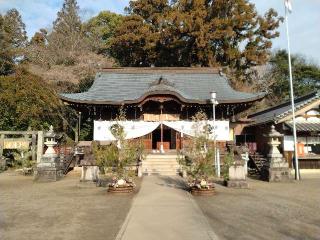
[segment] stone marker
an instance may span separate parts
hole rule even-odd
[[[80,181],[94,181],[94,182],[98,181],[99,175],[99,167],[97,166],[82,166],[81,178]]]
[[[248,184],[246,180],[246,171],[245,164],[246,164],[245,160],[243,160],[241,155],[241,151],[246,151],[246,149],[239,149],[238,147],[238,149],[234,151],[235,155],[235,161],[233,165],[229,167],[229,180],[227,181],[227,185],[228,187],[237,188],[248,188]]]

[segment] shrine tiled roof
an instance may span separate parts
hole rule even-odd
[[[90,89],[86,92],[78,93],[68,93],[60,94],[61,100],[71,103],[100,104],[126,104],[137,103],[144,100],[148,96],[155,94],[170,94],[175,96],[184,102],[191,103],[198,103],[203,104],[210,103],[210,92],[213,91],[217,92],[217,101],[220,103],[234,103],[251,102],[263,98],[265,94],[261,93],[256,94],[252,93],[247,93],[234,90],[230,85],[228,80],[224,75],[213,69],[207,68],[118,68],[116,69],[107,69],[97,74],[94,82]]]
[[[296,131],[299,132],[320,132],[320,123],[318,122],[297,122],[296,125]],[[290,123],[286,123],[286,125],[292,129],[293,129],[293,124],[291,121]]]
[[[291,101],[287,101],[285,102],[280,104],[263,110],[255,113],[248,116],[249,119],[253,121],[252,125],[264,124],[265,123],[272,122],[277,123],[282,119],[292,114],[291,105]],[[320,92],[313,92],[308,94],[301,97],[296,98],[294,101],[295,108],[295,112],[320,99]]]

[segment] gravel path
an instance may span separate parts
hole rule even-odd
[[[80,240],[84,239],[101,240],[110,240],[115,238],[131,206],[132,199],[134,194],[123,196],[106,194],[106,188],[99,188],[92,185],[79,183],[80,176],[70,174],[61,181],[50,183],[34,183],[32,177],[19,176],[12,172],[5,172],[0,174],[0,239],[3,240],[61,240]]]
[[[217,194],[212,197],[199,197],[195,199],[208,219],[210,224],[220,239],[243,239],[247,240],[252,239],[279,239],[283,240],[290,239],[320,240],[320,176],[317,178],[304,179],[300,182],[284,183],[270,183],[253,180],[249,180],[250,189],[246,190],[231,189],[218,185],[216,189]]]

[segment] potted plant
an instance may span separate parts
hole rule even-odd
[[[211,144],[209,136],[211,132],[211,126],[207,122],[207,117],[204,112],[200,111],[191,119],[194,121],[193,127],[194,135],[191,139],[189,146],[185,147],[183,152],[183,156],[180,160],[180,163],[187,172],[187,178],[189,185],[191,193],[195,195],[212,195],[214,192],[214,186],[212,181],[212,177],[214,176],[213,160],[214,156],[214,149]]]
[[[131,167],[134,163],[138,161],[142,154],[142,149],[141,144],[133,140],[129,140],[125,138],[125,132],[123,127],[120,122],[125,120],[125,113],[121,107],[116,123],[110,127],[110,130],[116,139],[116,141],[106,146],[100,146],[96,144],[93,147],[94,154],[98,165],[102,173],[111,175],[111,181],[109,184],[108,192],[121,193],[125,193],[132,192],[135,186]]]

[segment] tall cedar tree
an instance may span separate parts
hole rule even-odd
[[[264,64],[268,59],[272,39],[279,36],[277,29],[281,20],[272,8],[263,16],[258,15],[254,5],[247,0],[175,0],[171,1],[165,0],[139,0],[130,2],[129,6],[126,10],[128,14],[124,19],[123,24],[119,26],[112,41],[111,54],[124,66],[226,66],[241,73],[245,73],[253,66]]]
[[[73,65],[75,62],[75,57],[81,50],[85,49],[87,44],[79,14],[79,7],[76,0],[65,0],[62,8],[57,15],[57,19],[53,23],[53,29],[52,33],[48,37],[48,41],[50,48],[55,49],[57,54],[59,53],[61,55],[56,57],[55,63],[58,64]]]
[[[15,67],[15,63],[16,63],[22,60],[24,55],[23,52],[27,42],[27,38],[25,29],[25,25],[22,20],[20,13],[15,9],[11,9],[3,16],[0,15],[0,75],[6,75],[14,72]]]

